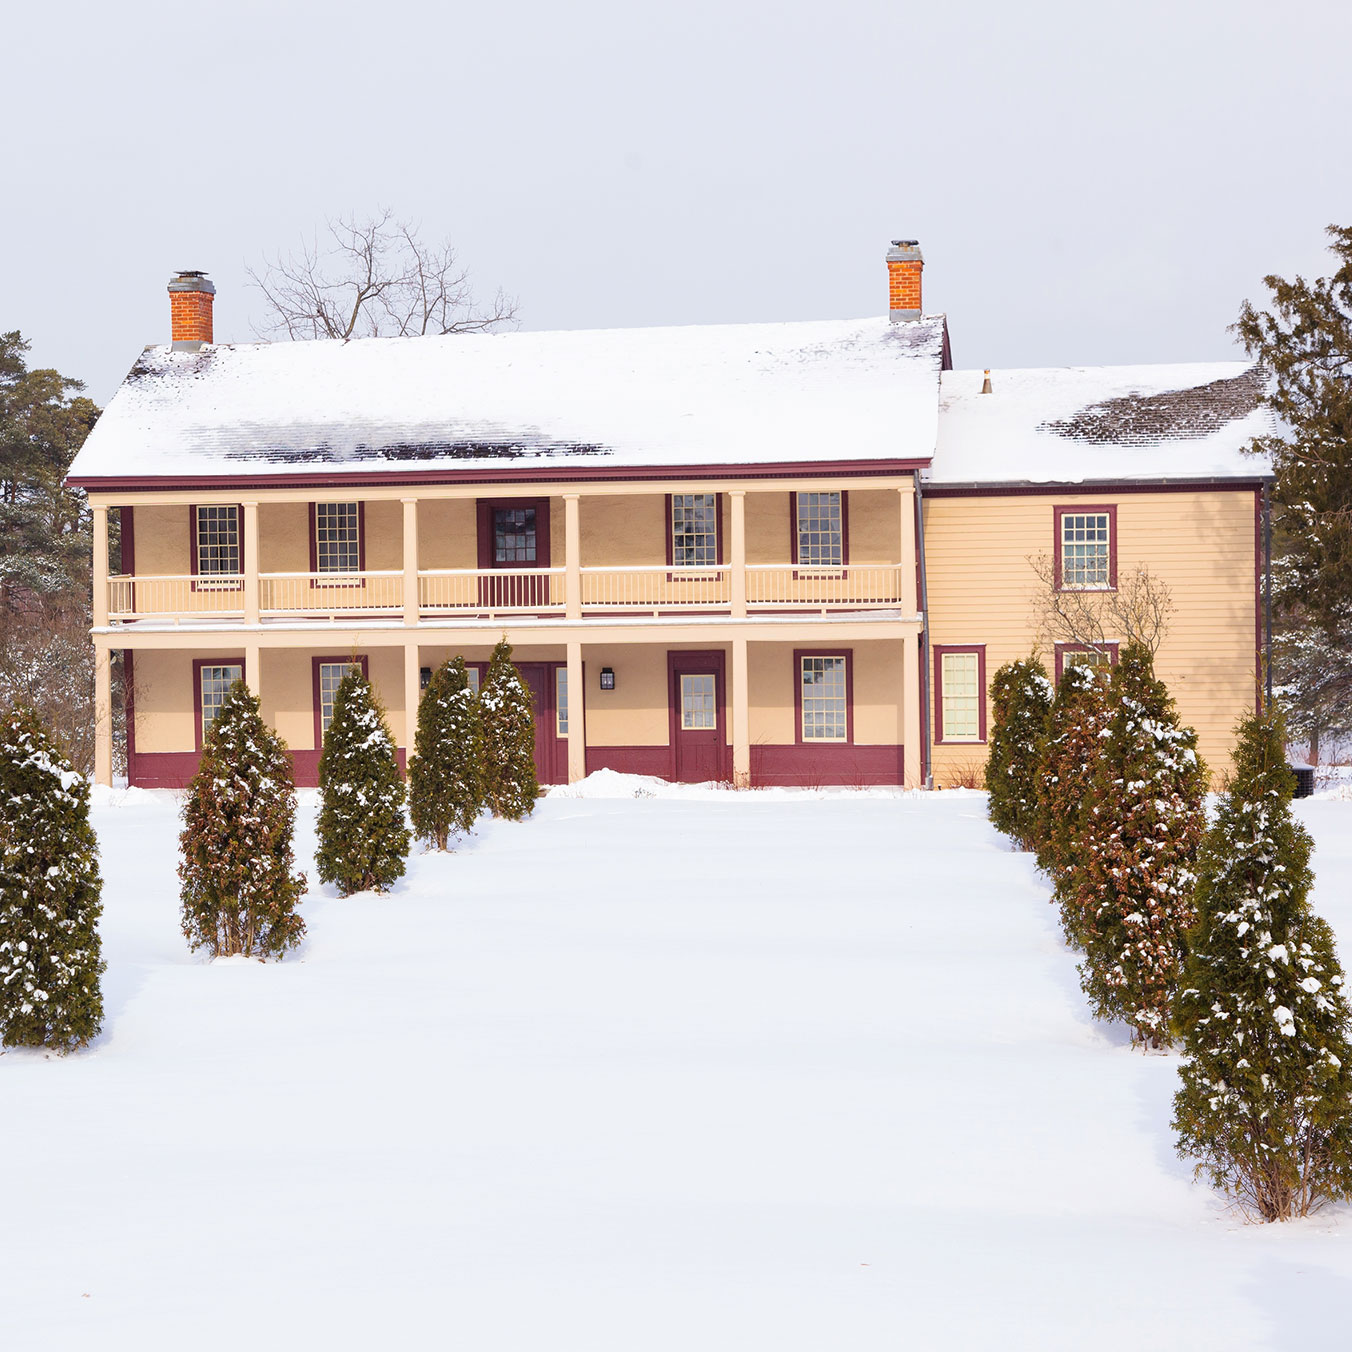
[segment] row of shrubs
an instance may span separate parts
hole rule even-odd
[[[440,850],[471,829],[483,810],[516,821],[531,813],[539,793],[534,762],[534,720],[531,696],[512,663],[506,641],[497,646],[477,697],[461,657],[436,669],[421,699],[407,794],[385,713],[359,666],[348,670],[337,690],[319,761],[317,873],[345,896],[361,890],[385,891],[402,876],[414,837]],[[97,840],[89,822],[90,788],[32,711],[18,708],[0,723],[0,1043],[69,1051],[98,1034],[102,1020],[100,918],[102,909]],[[261,718],[258,700],[241,681],[230,689],[205,736],[200,765],[184,799],[179,868],[182,929],[191,947],[220,955],[280,956],[302,940],[305,926],[297,908],[307,884],[294,862],[295,788],[288,748]]]
[[[1206,813],[1207,772],[1145,647],[1131,645],[1113,670],[1069,665],[1054,689],[1036,656],[1001,668],[991,686],[992,728],[987,776],[991,821],[1036,859],[1051,880],[1067,942],[1084,953],[1079,969],[1083,989],[1097,1017],[1124,1020],[1137,1043],[1153,1049],[1176,1045],[1184,1054],[1172,1120],[1178,1152],[1251,1213],[1267,1221],[1306,1215],[1325,1200],[1352,1196],[1352,1043],[1344,982],[1330,927],[1310,909],[1312,840],[1290,811],[1295,779],[1286,762],[1284,721],[1275,706],[1243,719],[1238,727],[1233,770],[1210,825]]]

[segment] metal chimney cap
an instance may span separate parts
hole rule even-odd
[[[181,270],[169,281],[168,288],[169,292],[199,292],[214,295],[216,289],[203,270]]]

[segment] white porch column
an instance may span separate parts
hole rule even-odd
[[[93,546],[92,602],[92,623],[94,627],[106,627],[108,623],[108,507],[95,505],[92,510]]]
[[[249,688],[254,695],[261,698],[261,651],[258,643],[246,643],[244,650],[244,679]]]
[[[582,646],[579,640],[571,640],[566,645],[568,701],[568,783],[575,783],[586,776],[585,747],[585,689],[582,658]]]
[[[902,612],[908,616],[918,614],[917,579],[918,559],[917,555],[914,487],[909,483],[899,490],[900,508],[900,539],[899,562],[901,569],[900,603]]]
[[[403,498],[403,614],[404,626],[417,627],[420,617],[418,568],[419,564],[418,521],[418,504],[416,498]]]
[[[731,595],[731,613],[733,617],[741,618],[747,615],[746,586],[746,540],[745,517],[745,492],[741,490],[729,491],[731,524],[730,537]]]
[[[102,643],[95,643],[95,784],[112,786],[113,749],[112,744],[113,730],[111,688],[111,648]],[[106,535],[104,555],[106,560]]]
[[[259,527],[257,502],[244,502],[243,509],[244,624],[255,624],[259,622],[260,603],[259,558]]]
[[[580,559],[580,507],[578,494],[564,494],[565,520],[565,614],[567,619],[580,619],[582,614]],[[570,659],[570,682],[572,668]]]
[[[404,687],[406,768],[414,753],[419,704],[421,696],[420,671],[420,650],[417,640],[406,640],[404,650]]]
[[[921,674],[919,668],[919,632],[906,633],[903,639],[902,728],[904,751],[904,783],[906,787],[915,788],[923,787],[921,760],[923,753],[921,718]]]
[[[732,642],[732,718],[733,782],[735,788],[745,789],[751,786],[749,715],[748,642],[745,637],[737,637]]]

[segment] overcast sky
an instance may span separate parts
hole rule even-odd
[[[1244,296],[1259,298],[1265,273],[1327,272],[1323,226],[1351,220],[1352,8],[1345,0],[1077,3],[684,0],[680,3],[354,3],[49,3],[6,9],[1,67],[6,94],[0,331],[19,328],[34,345],[30,360],[81,378],[103,403],[144,344],[168,340],[167,280],[176,268],[203,268],[215,280],[217,341],[249,341],[261,306],[243,271],[336,213],[386,206],[420,221],[427,237],[452,236],[481,289],[518,295],[522,328],[543,329],[852,317],[884,311],[887,241],[916,236],[925,252],[925,309],[946,311],[960,368],[1230,359],[1238,355],[1226,330]]]

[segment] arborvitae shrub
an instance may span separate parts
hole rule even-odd
[[[1034,656],[1005,664],[996,672],[990,687],[992,722],[985,779],[990,821],[1024,850],[1036,846],[1037,816],[1037,777],[1047,721],[1053,698],[1053,686],[1041,661]]]
[[[409,806],[414,833],[440,850],[446,850],[450,836],[470,832],[482,806],[481,794],[483,737],[477,697],[471,687],[463,658],[458,656],[451,662],[442,664],[433,673],[419,705],[414,757],[409,768]]]
[[[213,957],[231,955],[279,957],[302,940],[306,926],[296,910],[306,888],[305,876],[294,871],[293,844],[296,802],[292,765],[285,744],[261,717],[258,700],[243,681],[233,682],[204,738],[202,756],[182,810],[179,868],[182,930],[191,948],[205,948]]]
[[[1090,787],[1092,807],[1081,819],[1085,845],[1077,875],[1082,905],[1086,959],[1080,968],[1082,986],[1099,1018],[1121,1018],[1131,1026],[1135,1040],[1156,1048],[1167,1044],[1186,931],[1192,925],[1196,859],[1205,824],[1206,770],[1196,752],[1196,732],[1178,726],[1172,698],[1154,674],[1150,652],[1138,644],[1124,648],[1110,685],[1111,716]]]
[[[1082,894],[1075,875],[1085,832],[1083,819],[1094,807],[1090,786],[1102,749],[1102,733],[1109,721],[1108,671],[1079,664],[1064,667],[1048,718],[1037,777],[1037,816],[1034,831],[1039,866],[1054,882],[1053,902],[1059,905],[1062,925],[1069,943],[1083,947]]]
[[[495,648],[479,697],[484,743],[483,766],[483,797],[485,805],[496,815],[511,820],[520,820],[531,812],[540,794],[534,759],[535,733],[532,696],[511,661],[511,648],[504,638]]]
[[[1276,711],[1241,722],[1234,780],[1200,851],[1196,892],[1197,923],[1191,933],[1174,1020],[1185,1054],[1173,1123],[1180,1155],[1198,1160],[1198,1172],[1265,1221],[1306,1215],[1325,1200],[1352,1196],[1352,1051],[1344,980],[1330,928],[1309,909],[1311,839],[1289,809],[1295,781],[1284,761],[1285,728]]]
[[[398,765],[395,742],[371,685],[358,666],[350,667],[335,692],[332,721],[324,736],[319,766],[320,806],[316,863],[321,880],[334,883],[343,897],[362,890],[385,891],[404,875],[411,836],[404,814],[405,790]]]
[[[0,1038],[6,1046],[47,1046],[62,1053],[85,1044],[99,1033],[103,1012],[100,977],[104,969],[97,926],[102,908],[97,841],[89,820],[89,787],[31,709],[19,708],[0,718],[0,949]]]

